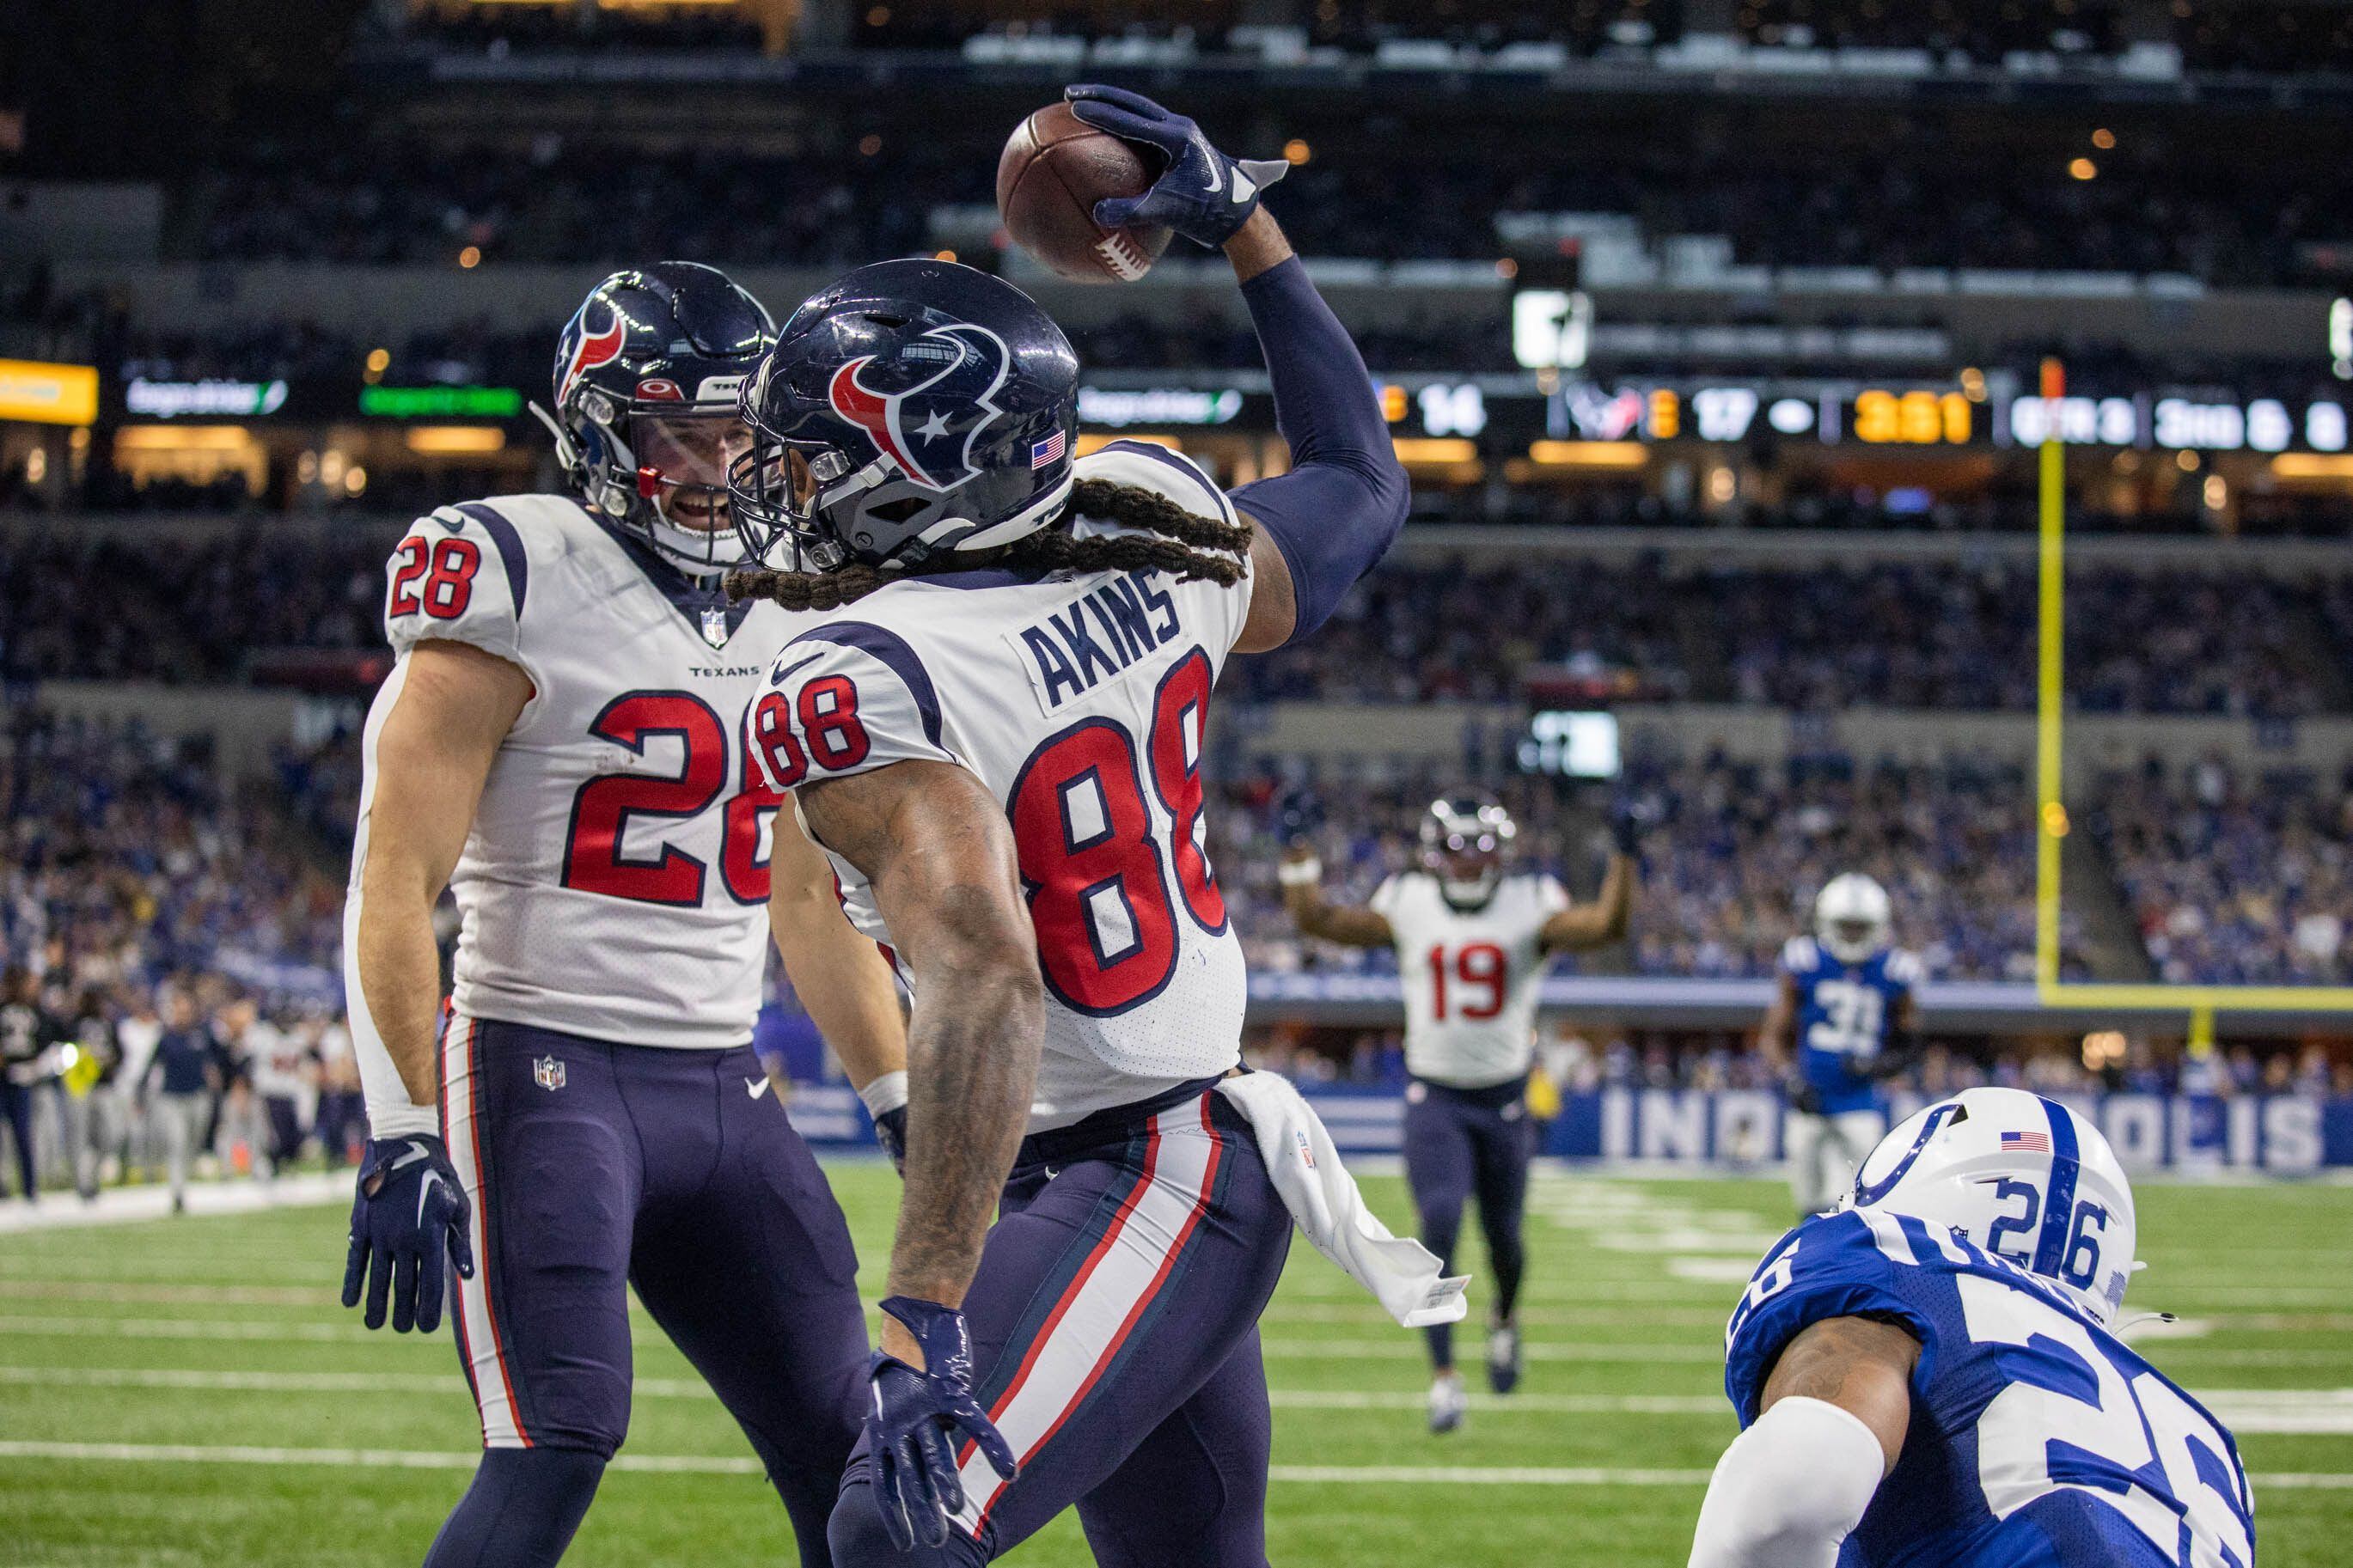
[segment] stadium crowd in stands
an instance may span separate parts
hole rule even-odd
[[[1318,638],[1233,666],[1228,700],[1379,702],[1516,701],[1524,666],[1536,666],[1599,698],[1741,701],[1818,712],[1857,706],[2020,711],[2032,709],[2034,584],[2024,563],[1672,569],[1661,560],[1514,559],[1493,563],[1419,555],[1385,563]],[[260,531],[138,539],[31,529],[0,533],[0,674],[15,677],[234,680],[272,649],[375,650],[389,527],[302,534]],[[2353,575],[2326,579],[2307,590],[2259,576],[2078,567],[2069,577],[2069,695],[2080,710],[2288,717],[2353,710]]]
[[[329,1159],[347,1159],[359,1135],[357,1079],[340,1016],[341,886],[329,841],[290,830],[286,799],[254,799],[223,789],[205,742],[163,739],[140,724],[109,725],[23,706],[7,709],[0,764],[0,1081],[17,1190],[30,1190],[41,1168],[89,1193],[128,1170],[168,1169],[177,1191],[194,1160],[271,1174],[298,1158],[312,1137]],[[352,799],[310,777],[290,752],[285,776],[305,781],[311,812],[349,825]]]
[[[2256,777],[2211,757],[2182,771],[2150,765],[2102,779],[2093,818],[2158,978],[2168,982],[2276,985],[2343,985],[2353,980],[2353,773],[2326,781],[2284,772]]]
[[[2336,216],[2353,198],[2352,174],[2213,165],[2184,154],[2201,132],[2138,130],[2099,179],[2066,179],[2056,151],[2047,177],[2030,177],[1997,147],[1957,161],[1939,123],[1894,119],[1870,163],[1827,167],[1816,147],[1733,136],[1724,146],[1667,135],[1639,138],[1601,155],[1561,161],[1540,140],[1495,142],[1493,159],[1433,163],[1419,174],[1381,158],[1319,157],[1286,181],[1284,226],[1304,254],[1389,260],[1491,259],[1505,252],[1512,215],[1629,215],[1647,237],[1725,236],[1738,264],[1795,267],[1962,268],[2185,274],[2219,286],[2272,286],[2304,275],[2306,245],[2338,238]],[[733,147],[659,151],[544,132],[523,148],[343,138],[296,146],[258,138],[174,195],[192,260],[447,264],[468,246],[490,262],[616,263],[667,253],[737,264],[831,266],[931,250],[979,223],[965,243],[987,235],[993,151],[955,136],[911,137],[847,123],[839,141],[782,156]],[[1350,128],[1301,124],[1301,136],[1343,149]]]

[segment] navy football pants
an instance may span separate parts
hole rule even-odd
[[[1465,1204],[1475,1194],[1497,1293],[1496,1312],[1507,1318],[1514,1310],[1524,1269],[1523,1213],[1534,1138],[1525,1110],[1525,1079],[1482,1089],[1457,1089],[1417,1079],[1409,1084],[1403,1130],[1406,1173],[1419,1215],[1419,1239],[1451,1271]],[[1436,1325],[1426,1330],[1434,1365],[1441,1371],[1452,1367],[1452,1325]]]
[[[593,1490],[597,1468],[622,1443],[630,1413],[631,1354],[627,1285],[707,1381],[746,1433],[790,1514],[805,1564],[826,1563],[825,1522],[862,1416],[868,1343],[848,1228],[821,1171],[787,1119],[752,1050],[682,1050],[610,1044],[518,1025],[453,1016],[443,1039],[443,1121],[451,1158],[471,1198],[476,1279],[456,1282],[458,1339],[490,1450],[566,1449],[595,1458],[596,1466],[545,1467],[555,1486]],[[494,1521],[469,1515],[533,1508],[559,1521],[565,1510],[516,1494],[532,1468],[511,1463],[486,1468],[436,1546],[431,1565],[486,1561],[484,1542],[501,1539]],[[554,1562],[565,1541],[534,1543],[531,1562]]]
[[[863,1448],[844,1478],[830,1531],[835,1568],[968,1568],[1008,1552],[1074,1504],[1096,1561],[1105,1568],[1265,1568],[1264,1510],[1272,1426],[1256,1323],[1286,1259],[1292,1222],[1266,1172],[1247,1121],[1220,1096],[1196,1084],[1140,1107],[1118,1109],[1024,1142],[965,1304],[979,1399],[1019,1458],[1020,1475],[1008,1485],[967,1448],[962,1476],[968,1501],[944,1548],[899,1552],[882,1532]]]

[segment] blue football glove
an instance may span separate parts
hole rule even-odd
[[[363,1277],[366,1283],[365,1327],[373,1330],[385,1325],[388,1298],[394,1331],[432,1332],[440,1321],[447,1284],[445,1255],[461,1278],[473,1278],[470,1206],[441,1138],[430,1133],[373,1140],[357,1175],[342,1298],[345,1309],[360,1304]]]
[[[883,1300],[880,1307],[909,1330],[927,1363],[922,1371],[878,1350],[870,1357],[871,1405],[864,1429],[874,1474],[873,1493],[887,1535],[901,1551],[910,1551],[918,1540],[935,1549],[946,1542],[950,1521],[966,1503],[955,1455],[958,1435],[972,1441],[999,1476],[1010,1481],[1018,1471],[1014,1453],[971,1394],[971,1355],[968,1333],[962,1312],[937,1303],[896,1296]]]
[[[1165,226],[1210,249],[1223,245],[1257,209],[1263,188],[1282,179],[1292,167],[1285,160],[1235,160],[1215,149],[1191,119],[1172,113],[1141,94],[1109,86],[1079,84],[1064,89],[1074,115],[1085,123],[1125,141],[1155,149],[1165,159],[1165,168],[1152,187],[1139,197],[1108,197],[1095,204],[1093,217],[1104,228]]]
[[[903,1178],[905,1168],[905,1145],[906,1107],[902,1105],[886,1111],[873,1119],[877,1141],[897,1171]]]

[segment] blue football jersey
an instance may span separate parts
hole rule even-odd
[[[1823,950],[1812,936],[1791,937],[1783,949],[1779,966],[1794,984],[1798,1000],[1796,1037],[1799,1074],[1816,1091],[1827,1115],[1875,1108],[1878,1091],[1866,1068],[1883,1048],[1900,1000],[1910,994],[1922,976],[1918,958],[1903,949],[1883,949],[1861,964],[1846,965]]]
[[[1763,1385],[1784,1347],[1806,1326],[1827,1318],[1870,1314],[1902,1323],[1924,1347],[1912,1379],[1912,1417],[1904,1450],[1839,1555],[1840,1568],[2252,1568],[2253,1531],[2249,1487],[2232,1436],[2207,1411],[2045,1281],[1939,1226],[1870,1209],[1813,1216],[1786,1235],[1767,1256],[1735,1310],[1726,1331],[1726,1390],[1744,1428],[1757,1418]]]

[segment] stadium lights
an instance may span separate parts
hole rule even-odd
[[[505,449],[506,431],[495,426],[418,426],[405,431],[405,444],[410,451],[422,455],[490,454]]]
[[[470,244],[459,251],[457,259],[459,267],[462,269],[472,269],[480,265],[481,258],[480,247]]]
[[[1478,458],[1475,442],[1463,437],[1395,437],[1393,444],[1398,461],[1410,468],[1474,463]]]
[[[2273,459],[2271,468],[2276,478],[2290,479],[2353,479],[2353,455],[2306,453],[2283,453]]]
[[[96,421],[98,403],[98,370],[93,366],[0,359],[0,421],[19,421],[86,426]]]
[[[193,426],[189,426],[147,425],[124,426],[116,433],[115,445],[118,450],[151,452],[240,451],[251,444],[249,432],[241,425]]]
[[[2094,179],[2099,172],[2097,166],[2091,158],[2079,156],[2069,163],[2067,171],[2073,178],[2078,181],[2089,181]]]
[[[1282,150],[1282,154],[1287,163],[1294,166],[1303,165],[1310,162],[1313,156],[1311,145],[1304,139],[1293,138],[1286,142]]]
[[[1156,446],[1174,451],[1183,451],[1183,445],[1180,437],[1164,433],[1124,430],[1114,434],[1082,433],[1077,437],[1074,447],[1074,457],[1082,458],[1101,449],[1113,441],[1141,442]]]
[[[1549,439],[1532,442],[1528,451],[1530,460],[1541,466],[1622,469],[1635,469],[1647,465],[1649,451],[1640,441],[1572,441]]]

